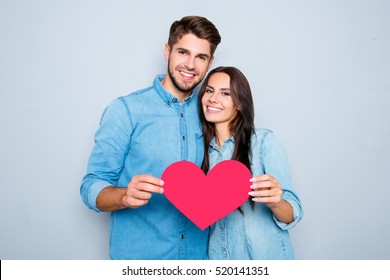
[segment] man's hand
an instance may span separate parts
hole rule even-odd
[[[139,175],[133,176],[131,180],[128,185],[127,190],[121,201],[125,207],[133,208],[137,208],[147,204],[152,196],[152,193],[158,193],[162,194],[164,190],[163,189],[164,182],[160,179],[150,175]]]

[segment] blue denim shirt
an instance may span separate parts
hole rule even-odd
[[[115,100],[106,108],[101,119],[100,127],[95,136],[95,145],[89,160],[87,174],[83,179],[80,191],[84,202],[91,210],[100,211],[96,206],[96,197],[103,188],[112,185],[126,188],[134,174],[150,174],[159,178],[167,166],[177,161],[186,160],[193,162],[200,166],[204,155],[203,140],[197,108],[197,96],[193,94],[184,100],[182,104],[162,87],[161,82],[165,75],[160,75],[155,78],[152,86]],[[163,194],[153,194],[148,204],[136,209],[127,209],[111,212],[110,239],[110,258],[115,259],[207,259],[208,230],[201,231],[169,202]]]
[[[252,144],[251,172],[253,176],[268,174],[273,176],[281,183],[283,192],[282,198],[290,203],[293,208],[293,214],[294,220],[290,224],[286,224],[277,220],[270,209],[264,203],[255,203],[255,207],[253,211],[249,202],[245,202],[241,207],[243,214],[236,210],[227,216],[211,226],[209,246],[209,259],[294,259],[293,249],[290,240],[288,230],[295,226],[301,219],[303,215],[300,201],[292,186],[287,160],[286,154],[281,144],[272,131],[265,129],[257,129],[251,138]],[[223,145],[220,150],[214,138],[210,145],[209,151],[211,168],[221,161],[231,159],[234,148],[234,138],[230,137]]]

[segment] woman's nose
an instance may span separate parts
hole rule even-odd
[[[217,103],[218,101],[218,96],[217,98],[216,93],[212,93],[209,99],[209,101],[213,103]]]

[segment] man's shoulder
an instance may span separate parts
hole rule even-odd
[[[116,99],[120,100],[130,111],[136,110],[145,106],[152,106],[155,101],[156,97],[155,90],[153,86],[149,86],[149,87],[138,90],[130,93],[124,96],[121,96]]]
[[[132,101],[141,100],[145,98],[149,97],[150,93],[151,93],[154,91],[154,87],[152,86],[150,86],[145,88],[137,90],[128,94],[124,96],[118,97],[121,99],[126,102],[128,101]]]
[[[145,102],[144,98],[149,98],[153,99],[155,98],[155,94],[158,90],[158,85],[159,87],[161,80],[166,76],[164,75],[160,74],[155,77],[155,78],[150,86],[131,92],[125,96],[119,97],[125,101],[129,101],[134,102],[138,100]]]

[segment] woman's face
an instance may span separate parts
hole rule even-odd
[[[228,74],[219,72],[213,74],[209,79],[202,99],[202,106],[205,118],[208,122],[214,123],[217,125],[223,124],[228,126],[229,122],[233,119],[237,111],[230,94],[230,78]]]

